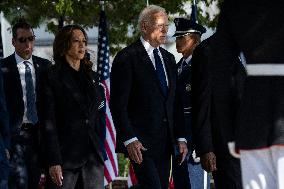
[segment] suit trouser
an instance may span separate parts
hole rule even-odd
[[[246,189],[284,189],[284,145],[280,146],[275,146],[270,147],[262,149],[254,150],[240,150],[241,164],[243,183],[243,188]]]
[[[4,146],[0,141],[0,189],[7,189],[8,187],[8,182],[9,168],[9,164],[8,160],[6,156],[6,152],[5,151]]]
[[[7,159],[4,159],[0,161],[0,189],[8,189],[8,180],[9,168],[9,164]],[[3,152],[3,156],[7,155],[5,153],[5,152]]]
[[[143,159],[142,163],[139,165],[132,161],[131,162],[133,166],[135,173],[136,176],[138,180],[139,189],[168,189],[169,178],[170,170],[170,155],[160,155],[163,156],[159,159],[155,159],[147,157],[144,156]]]
[[[191,189],[210,189],[210,178],[208,173],[202,169],[202,168],[200,163],[195,164],[197,163],[188,162],[188,168],[190,181]]]
[[[220,155],[216,153],[216,157],[217,171],[213,171],[214,184],[216,189],[242,189],[241,169],[240,166],[240,160],[233,157],[229,154],[224,154],[227,152],[223,152],[222,155]]]
[[[47,184],[46,188],[49,189],[99,189],[103,189],[104,187],[104,165],[97,159],[95,155],[91,154],[87,161],[86,162],[82,167],[71,169],[67,169],[63,168],[63,183],[62,187],[59,187],[54,184],[51,179],[49,175],[47,177]]]
[[[0,189],[8,189],[8,180],[0,180]]]
[[[179,161],[179,160],[178,156],[177,156],[173,158],[173,172],[174,188],[177,189],[191,189],[190,184],[189,174],[188,169],[187,161],[185,160],[180,166]]]
[[[157,150],[147,148],[149,149],[143,153],[143,160],[141,164],[138,164],[131,160],[134,170],[135,174],[137,178],[139,186],[138,189],[168,189],[170,169],[171,153],[173,150],[171,147],[171,143],[168,134],[168,122],[164,122],[159,134],[159,139],[154,148]]]
[[[29,189],[38,188],[40,177],[40,165],[38,159],[39,152],[38,133],[38,129],[33,129],[31,130],[20,130],[18,135],[12,136],[12,143],[10,153],[11,158],[10,161],[9,189]]]
[[[174,188],[177,189],[209,189],[210,187],[210,178],[206,171],[203,170],[200,164],[201,163],[197,163],[187,162],[185,161],[180,165],[176,162],[173,163]],[[176,161],[176,160],[177,159],[173,160]]]

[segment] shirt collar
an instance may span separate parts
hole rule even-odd
[[[145,41],[141,35],[140,39],[142,43],[148,54],[154,53],[153,52],[153,51],[155,48],[151,46],[149,42]],[[159,50],[159,47],[156,48]]]
[[[188,56],[186,59],[184,58],[185,63],[188,64],[189,64],[190,60],[191,62],[192,56],[192,55]]]
[[[32,59],[32,55],[29,59],[26,60],[21,57],[15,52],[15,56],[16,62],[17,64],[24,63],[22,62],[27,61],[31,64],[33,63]]]

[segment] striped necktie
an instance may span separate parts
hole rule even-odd
[[[29,121],[34,124],[36,124],[38,120],[36,108],[36,107],[35,88],[33,82],[32,76],[31,69],[28,64],[30,63],[28,61],[24,61],[25,69],[25,75],[26,91],[27,109],[26,115],[28,120]]]

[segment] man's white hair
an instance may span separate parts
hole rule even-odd
[[[138,29],[141,33],[141,27],[143,22],[150,22],[152,18],[152,14],[153,15],[160,12],[165,12],[163,13],[167,14],[165,9],[159,6],[155,5],[150,5],[146,7],[141,11],[141,12],[139,16],[138,23]]]

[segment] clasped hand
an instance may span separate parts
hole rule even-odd
[[[188,153],[187,143],[183,141],[179,141],[178,144],[179,152],[181,156],[181,159],[179,163],[181,165],[184,161]]]

